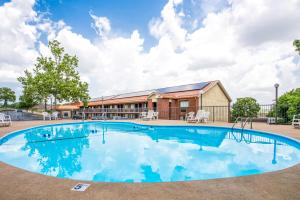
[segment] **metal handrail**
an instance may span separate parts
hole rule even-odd
[[[242,123],[242,129],[244,129],[244,127],[245,127],[247,123],[251,123],[251,127],[250,128],[252,129],[252,118],[251,117],[247,117],[244,123],[243,125]],[[247,121],[251,120],[250,122]]]
[[[242,117],[237,117],[232,127],[232,130],[234,128],[240,118],[242,121]]]
[[[251,128],[252,130],[252,117],[247,117],[245,121],[243,123],[243,118],[241,117],[237,117],[231,129],[233,129],[238,122],[239,118],[241,121],[241,127],[243,131],[247,123],[251,123],[250,129]],[[248,121],[251,120],[250,122]]]

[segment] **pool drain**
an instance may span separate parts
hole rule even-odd
[[[77,191],[82,192],[86,190],[90,185],[90,184],[83,183],[79,183],[77,184],[73,187],[70,189],[73,191]]]

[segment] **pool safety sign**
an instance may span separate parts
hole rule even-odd
[[[70,189],[73,191],[78,191],[82,192],[86,190],[90,185],[90,184],[83,183],[79,183],[77,184],[72,188]]]

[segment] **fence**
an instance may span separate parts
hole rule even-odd
[[[278,105],[276,108],[276,104],[264,104],[259,106],[259,110],[258,108],[255,112],[251,112],[252,108],[250,107],[240,107],[238,112],[232,106],[204,106],[201,108],[197,106],[195,107],[187,107],[183,108],[177,107],[158,108],[159,116],[160,119],[183,120],[186,118],[187,113],[192,112],[196,114],[199,109],[205,110],[210,113],[209,117],[209,121],[227,121],[234,121],[236,117],[252,117],[253,121],[260,122],[267,122],[267,119],[271,117],[273,118],[277,118],[277,123],[283,124],[290,123],[294,114],[300,114],[300,105],[296,106],[291,109],[291,107],[286,105]],[[91,117],[102,113],[106,113],[109,118],[113,118],[115,116],[119,116],[129,118],[137,118],[141,112],[147,112],[149,108],[88,108],[80,111],[80,112],[84,112]]]
[[[189,107],[183,108],[175,107],[171,107],[167,109],[159,109],[159,117],[160,119],[164,119],[179,120],[177,119],[183,120],[187,117],[185,116],[190,112],[194,112],[196,115],[197,111],[201,108],[197,107]],[[209,117],[209,121],[229,121],[230,117],[229,115],[230,111],[230,108],[227,106],[203,106],[202,109],[210,113]]]

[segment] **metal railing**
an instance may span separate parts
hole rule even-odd
[[[247,112],[241,112],[245,114],[243,115],[234,116],[233,107],[229,106],[192,106],[184,108],[178,107],[167,107],[163,108],[158,106],[156,110],[159,112],[159,119],[184,120],[186,117],[187,113],[192,112],[196,114],[199,109],[205,110],[210,113],[209,117],[209,121],[213,122],[218,121],[231,122],[235,122],[237,117],[241,117],[245,118],[250,117],[252,122],[267,122],[268,118],[275,118],[277,115],[277,123],[282,124],[287,124],[291,122],[293,115],[290,109],[289,111],[289,106],[278,105],[277,107],[273,104],[262,104],[264,105],[259,105],[259,109],[257,113],[251,113],[251,116],[247,116]],[[131,118],[138,118],[141,112],[146,112],[151,109],[144,107],[140,108],[87,108],[79,110],[78,112],[81,113],[83,112],[90,116],[99,115],[103,113],[107,113],[108,118],[113,118],[113,116],[121,116]],[[300,113],[300,104],[296,109],[295,113]],[[245,107],[245,110],[249,109],[249,107]]]
[[[79,112],[90,113],[136,113],[145,112],[149,109],[145,108],[87,108],[83,109],[80,109]]]
[[[252,121],[253,121],[251,117],[247,117],[244,122],[243,119],[245,118],[241,117],[237,117],[232,127],[232,131],[235,126],[239,121],[237,120],[240,120],[241,124],[242,131],[244,129],[248,122],[249,124],[250,122],[250,128],[252,129],[253,128]]]

